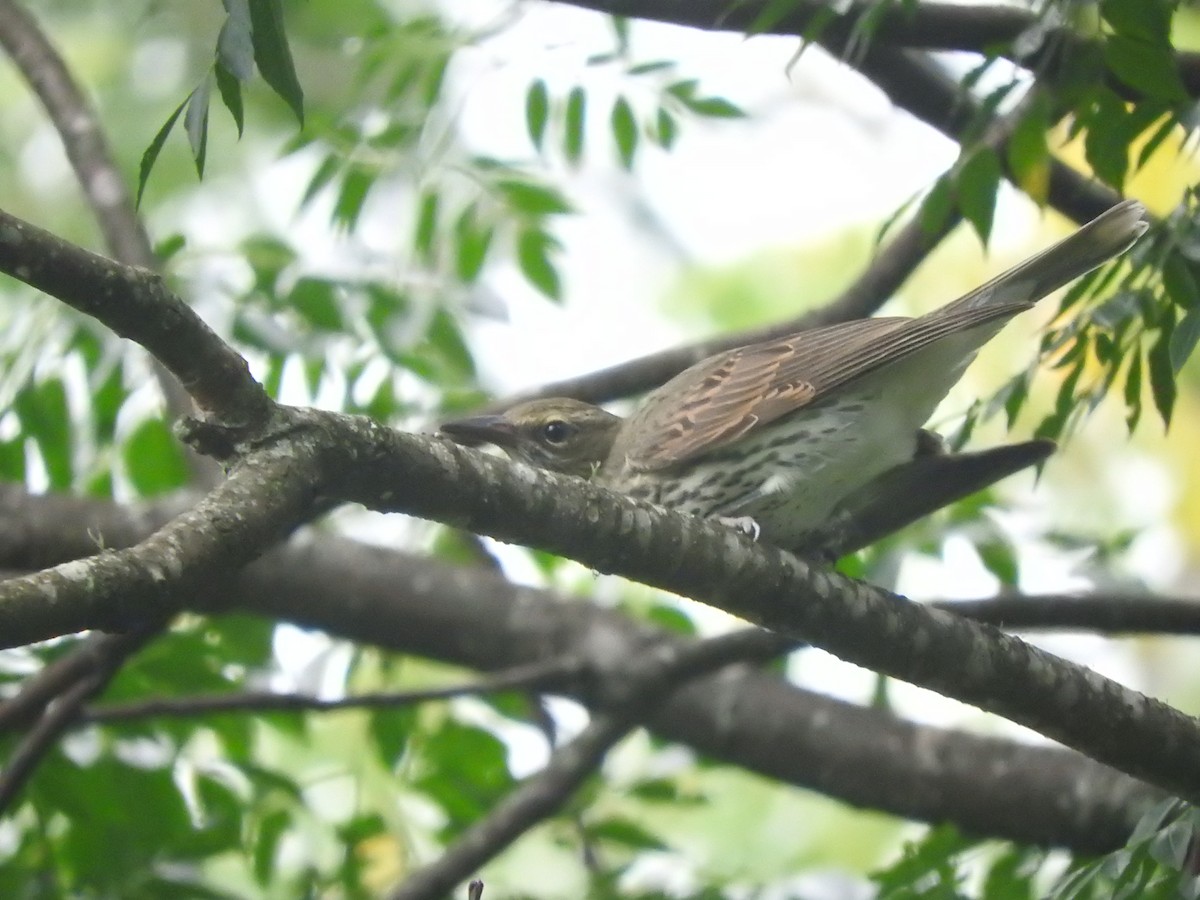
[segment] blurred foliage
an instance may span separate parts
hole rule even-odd
[[[498,275],[510,270],[547,302],[565,300],[563,230],[583,206],[570,192],[570,174],[609,159],[626,175],[705,124],[736,129],[750,113],[707,89],[681,60],[639,57],[626,20],[612,20],[603,49],[582,53],[572,79],[553,79],[537,71],[497,118],[518,123],[529,151],[503,159],[462,134],[456,64],[488,49],[512,21],[468,22],[432,4],[262,0],[186,3],[39,2],[31,5],[95,100],[172,284],[244,352],[272,394],[411,426],[483,398],[469,326],[497,312]],[[80,728],[48,758],[0,831],[0,896],[375,897],[486,813],[546,749],[536,704],[517,694],[399,709],[158,717]],[[625,758],[513,851],[528,866],[498,861],[486,897],[502,896],[506,886],[545,896],[747,896],[758,890],[784,892],[796,874],[834,864],[864,870],[894,844],[899,825],[797,794],[635,737],[618,751]],[[0,328],[0,477],[36,488],[136,500],[183,488],[189,476],[144,358],[91,322],[6,281]],[[1118,189],[1192,132],[1197,112],[1168,60],[1174,4],[1165,0],[1104,0],[1098,53],[1066,71],[1051,101],[1029,104],[1004,158],[968,139],[953,173],[923,195],[919,214],[931,223],[957,208],[984,242],[990,238],[1002,172],[1042,202],[1063,119],[1094,176]],[[1124,406],[1130,430],[1142,424],[1147,401],[1164,422],[1173,416],[1176,378],[1200,338],[1196,196],[1191,196],[1131,258],[1079,282],[1041,343],[1060,388],[1037,433],[1065,435],[1109,395]],[[335,693],[412,688],[462,676],[446,667],[341,645],[257,619],[186,617],[124,667],[104,697],[108,703],[271,688]],[[1042,852],[1005,845],[982,861],[976,844],[937,828],[872,878],[880,896],[907,897],[1161,896],[1178,887],[1189,813],[1162,811],[1122,851],[1054,876]],[[99,240],[35,104],[10,70],[0,74],[0,184],[6,208],[96,250]],[[1011,539],[981,514],[995,497],[987,493],[843,565],[886,582],[902,553],[937,553],[946,532],[969,527],[982,563],[1003,585],[1017,584],[1021,571]],[[987,60],[965,77],[983,103],[975,134],[1024,87]],[[692,609],[629,591],[613,603],[678,634],[702,632]],[[1023,372],[968,415],[960,439],[988,414],[1014,419],[1029,398],[1031,372]],[[63,656],[74,640],[6,654],[0,682],[12,692],[20,675]],[[544,582],[578,585],[579,573],[540,553],[524,561]],[[730,315],[749,316],[743,280],[722,284]],[[694,889],[658,890],[654,865],[689,875]],[[788,14],[789,2],[766,2],[753,32]],[[795,273],[754,272],[765,290]],[[780,820],[810,822],[802,834],[772,826]]]

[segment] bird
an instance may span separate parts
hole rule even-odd
[[[494,444],[516,460],[543,469],[589,479],[628,496],[701,517],[720,519],[776,546],[799,551],[821,542],[837,551],[918,517],[1018,469],[1044,460],[1055,447],[1049,441],[1030,441],[966,455],[944,453],[939,437],[922,428],[978,352],[1011,319],[1048,294],[1128,250],[1148,228],[1144,205],[1125,199],[1053,245],[956,300],[919,317],[872,317],[803,331],[722,352],[693,365],[650,393],[627,419],[577,399],[561,397],[523,401],[498,414],[479,415],[443,422],[440,432],[461,445]],[[864,515],[878,521],[863,527],[852,520]]]

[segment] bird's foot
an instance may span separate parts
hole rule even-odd
[[[730,517],[719,516],[715,519],[725,526],[733,528],[748,536],[751,540],[757,542],[761,533],[761,528],[757,521],[750,516]]]

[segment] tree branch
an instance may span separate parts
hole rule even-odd
[[[741,667],[696,681],[677,692],[646,723],[665,739],[684,741],[706,755],[853,803],[931,822],[952,821],[965,831],[1003,836],[1019,842],[1069,846],[1079,852],[1103,852],[1123,843],[1141,811],[1162,795],[1072,752],[914,725],[880,710],[860,708],[797,688],[773,675]],[[357,640],[484,671],[504,671],[550,659],[595,659],[597,645],[616,658],[664,639],[663,633],[608,611],[509,583],[495,572],[461,568],[323,533],[319,539],[277,549],[246,569],[219,599],[224,604]],[[9,497],[0,506],[0,524],[22,518],[24,529],[0,528],[0,565],[25,566],[34,546],[92,553],[97,539],[112,547],[135,542],[169,515],[161,504],[126,509],[108,502],[64,497]],[[603,681],[603,672],[562,688],[584,704],[594,703],[587,683]],[[38,552],[40,565],[60,561]],[[764,646],[762,660],[780,649]]]
[[[453,888],[531,828],[557,811],[588,776],[598,769],[608,751],[635,726],[637,720],[660,703],[670,692],[687,680],[743,659],[747,652],[757,652],[765,636],[753,629],[686,644],[665,640],[649,651],[640,648],[621,657],[605,656],[602,665],[616,676],[607,681],[611,694],[602,704],[601,710],[576,739],[555,751],[544,769],[521,784],[491,810],[488,815],[468,828],[437,861],[416,872],[391,894],[391,900],[434,900],[448,895]]]
[[[871,315],[882,306],[961,219],[954,213],[934,232],[918,219],[908,223],[848,289],[824,307],[764,328],[752,329],[653,354],[570,379],[561,380],[488,405],[485,409],[500,410],[525,400],[565,395],[597,404],[651,389],[694,363],[723,350],[804,330]],[[876,84],[893,103],[958,143],[964,143],[977,123],[981,105],[927,56],[900,50],[890,45],[890,34],[885,40],[879,35],[853,55],[850,63]],[[1079,224],[1087,222],[1120,201],[1119,195],[1056,159],[1051,159],[1048,192],[1050,205]],[[695,6],[670,0],[656,5],[656,0],[647,0],[648,11],[639,17],[695,25],[695,21],[660,17],[653,12],[675,11],[683,18],[695,14]],[[851,48],[850,36],[836,29],[822,34],[817,41],[835,56],[845,57]],[[1006,145],[1011,128],[1002,128],[987,139],[1012,179]],[[554,0],[619,14],[639,15],[620,11],[639,4]],[[732,29],[728,19],[716,13],[711,19],[701,16],[713,29]]]
[[[92,667],[86,672],[72,670],[73,683],[58,693],[58,698],[38,719],[36,723],[9,757],[0,778],[0,812],[8,809],[41,760],[58,739],[79,717],[83,704],[103,690],[127,658],[160,632],[157,624],[144,626],[129,634],[93,641],[91,649]],[[44,679],[36,684],[44,687],[50,679]],[[65,670],[60,669],[56,674],[61,676]]]
[[[312,507],[314,488],[319,479],[314,455],[295,446],[260,451],[234,468],[227,479],[190,510],[178,516],[137,545],[124,550],[108,551],[0,584],[0,620],[6,624],[0,642],[6,648],[91,628],[122,630],[142,621],[164,617],[205,594],[222,591],[241,566],[263,553],[307,518]]]
[[[98,116],[70,73],[64,61],[43,33],[30,13],[12,0],[0,0],[0,43],[42,103],[63,143],[64,149],[86,199],[97,219],[107,246],[114,257],[125,264],[156,269],[157,263],[149,239],[136,212],[123,175],[116,165]]]
[[[829,303],[795,317],[764,327],[746,330],[651,354],[581,376],[550,383],[538,389],[489,404],[485,409],[502,410],[518,402],[539,398],[567,396],[593,403],[601,403],[643,392],[657,386],[689,366],[718,352],[800,331],[869,316],[880,308],[961,220],[957,214],[951,214],[935,229],[916,219],[911,220],[901,227],[856,280]]]
[[[827,0],[791,0],[786,10],[773,17],[771,0],[748,0],[734,4],[716,0],[554,0],[571,5],[615,15],[677,24],[704,30],[739,31],[798,37],[847,46],[882,40],[898,48],[972,52],[986,57],[997,53],[1031,70],[1049,65],[1065,66],[1082,59],[1093,60],[1102,55],[1103,46],[1099,39],[1084,36],[1072,28],[1048,22],[1046,13],[1009,5],[984,5],[936,2],[890,5],[857,0],[835,10]],[[1200,98],[1200,53],[1175,53],[1174,65],[1189,95]],[[1141,92],[1110,77],[1109,81],[1125,98],[1138,98]],[[763,15],[771,19],[760,24]]]
[[[149,238],[136,211],[125,178],[117,166],[97,114],[70,73],[66,65],[30,13],[11,0],[0,0],[0,43],[42,103],[59,136],[85,198],[97,220],[110,254],[119,262],[156,271],[159,267]],[[191,412],[192,405],[180,382],[156,358],[153,363],[169,410],[175,417]],[[199,482],[212,485],[216,471],[210,460],[190,453],[187,460]]]
[[[318,442],[334,451],[325,468],[331,492],[376,509],[407,512],[572,558],[602,572],[611,572],[705,602],[794,639],[807,641],[849,661],[994,712],[1185,798],[1200,797],[1200,771],[1191,749],[1200,745],[1200,723],[1174,709],[988,627],[913,604],[892,593],[817,568],[788,553],[751,542],[729,528],[626,498],[590,483],[532,469],[445,442],[392,432],[343,415],[312,413],[328,434]]]
[[[87,251],[0,210],[0,270],[94,318],[119,335],[139,343],[174,374],[201,408],[233,423],[263,423],[268,416],[271,401],[250,374],[245,360],[222,340],[151,271],[118,263]]]
[[[79,724],[111,724],[157,717],[201,717],[219,713],[322,712],[346,709],[391,709],[438,700],[517,691],[556,692],[580,673],[581,664],[569,657],[514,667],[484,679],[462,684],[421,690],[366,693],[334,699],[324,699],[308,695],[264,691],[194,695],[167,698],[162,697],[136,702],[93,705],[79,716]],[[0,731],[7,724],[0,718]]]

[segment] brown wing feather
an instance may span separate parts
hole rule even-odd
[[[1032,306],[1040,297],[1122,252],[1146,230],[1145,209],[1135,201],[1122,202],[1063,240],[947,306],[917,319],[875,318],[799,333],[779,340],[752,345],[706,360],[679,375],[650,397],[614,443],[613,455],[636,469],[657,469],[671,466],[720,447],[791,412],[822,400],[837,388],[910,355],[947,336],[1010,317]],[[980,343],[992,333],[980,331]]]
[[[729,351],[693,366],[653,393],[621,432],[614,450],[631,467],[641,470],[654,470],[673,466],[721,447],[792,412],[823,400],[833,391],[866,374],[904,358],[950,334],[1009,317],[1030,307],[1030,302],[939,312],[918,318],[877,317],[801,332],[782,338]]]

